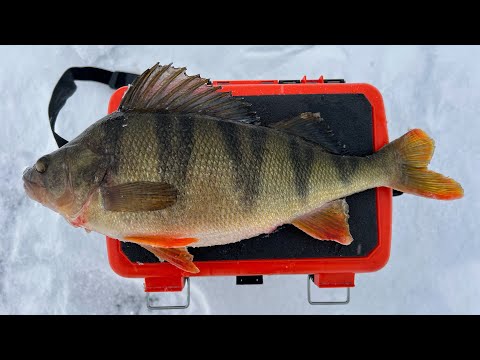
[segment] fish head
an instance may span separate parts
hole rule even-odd
[[[26,169],[23,174],[24,188],[30,198],[66,217],[71,218],[77,216],[87,202],[90,196],[99,185],[106,175],[106,167],[101,157],[82,144],[67,145],[47,155],[40,157],[33,166]]]
[[[60,212],[70,204],[72,203],[74,197],[70,180],[69,175],[68,161],[66,161],[66,152],[63,148],[52,153],[41,157],[36,161],[34,165],[26,169],[23,174],[24,188],[27,194],[30,198],[55,211]]]

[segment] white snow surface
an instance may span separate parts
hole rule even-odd
[[[377,272],[357,275],[350,304],[346,306],[309,306],[306,297],[306,276],[266,276],[262,286],[236,286],[234,277],[192,278],[191,305],[187,310],[163,311],[162,314],[480,314],[480,244],[477,225],[479,216],[480,123],[478,119],[480,112],[480,47],[476,46],[1,46],[0,89],[1,139],[0,144],[0,314],[153,314],[146,307],[143,280],[122,278],[111,270],[108,262],[104,236],[74,228],[56,213],[27,198],[24,192],[21,176],[25,167],[33,164],[39,157],[57,148],[48,125],[47,109],[51,93],[58,79],[67,68],[74,66],[91,66],[140,73],[157,62],[187,67],[189,75],[198,73],[213,79],[298,79],[305,75],[309,78],[344,78],[349,82],[365,82],[376,86],[383,94],[391,140],[397,138],[412,128],[422,128],[436,140],[436,150],[430,168],[454,178],[464,186],[465,197],[459,201],[443,202],[407,195],[394,199],[391,258],[386,267]],[[70,99],[59,117],[58,132],[70,140],[95,120],[104,116],[112,90],[103,84],[80,82],[75,96]],[[314,290],[315,298],[342,297],[342,290]],[[182,302],[182,294],[163,294],[165,302]]]

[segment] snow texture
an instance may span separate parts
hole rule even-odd
[[[236,286],[234,277],[192,278],[191,305],[186,311],[177,310],[160,313],[198,314],[480,314],[480,243],[476,225],[480,210],[478,177],[480,165],[479,123],[477,118],[480,113],[480,47],[468,46],[1,46],[0,105],[2,136],[0,144],[0,314],[150,314],[145,305],[142,279],[128,279],[117,276],[109,267],[104,237],[94,233],[88,234],[71,226],[57,214],[28,199],[24,192],[21,177],[23,170],[41,156],[56,149],[48,124],[47,109],[52,89],[63,71],[72,66],[93,66],[139,73],[156,62],[187,66],[189,75],[198,73],[213,79],[274,79],[317,78],[322,74],[329,78],[344,78],[350,82],[373,83],[383,94],[391,139],[397,138],[412,128],[422,128],[437,141],[431,168],[454,178],[463,185],[466,197],[459,201],[443,202],[406,195],[394,200],[391,258],[386,267],[375,273],[357,275],[349,306],[309,306],[306,297],[306,276],[265,276],[263,286]],[[104,115],[112,90],[101,84],[80,82],[76,96],[70,99],[59,117],[58,132],[68,140]],[[343,290],[313,290],[316,298],[342,297]],[[164,301],[181,302],[182,294],[164,294]]]

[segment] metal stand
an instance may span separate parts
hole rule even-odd
[[[156,306],[151,304],[150,292],[149,294],[148,292],[146,296],[146,300],[147,308],[150,310],[168,310],[181,309],[185,309],[189,307],[190,303],[190,280],[187,276],[185,279],[187,287],[187,301],[185,305],[176,305]]]
[[[350,300],[350,287],[347,287],[347,296],[345,301],[327,301],[323,302],[317,301],[312,301],[311,298],[311,282],[313,282],[313,275],[308,275],[307,278],[307,287],[308,301],[310,305],[345,305],[349,304]]]

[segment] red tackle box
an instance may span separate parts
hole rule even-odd
[[[233,244],[204,248],[189,248],[200,271],[196,274],[187,273],[165,262],[160,262],[152,255],[138,245],[107,238],[108,255],[111,267],[120,276],[126,277],[145,278],[145,292],[182,291],[186,278],[202,276],[237,276],[237,284],[258,284],[263,282],[263,275],[306,274],[319,287],[353,287],[356,273],[377,271],[387,263],[390,251],[392,210],[392,190],[388,188],[376,188],[346,198],[350,209],[350,228],[354,241],[350,246],[344,246],[334,242],[315,240],[291,225],[284,225],[276,232],[268,236],[261,236]],[[346,146],[346,154],[364,156],[376,151],[388,143],[387,125],[382,96],[376,88],[368,84],[346,83],[342,80],[327,80],[322,77],[317,80],[309,80],[305,77],[301,80],[212,81],[213,86],[222,85],[221,90],[243,98],[252,104],[252,108],[264,123],[279,121],[308,111],[319,112]],[[109,113],[116,110],[127,87],[122,87],[112,95],[109,105]]]

